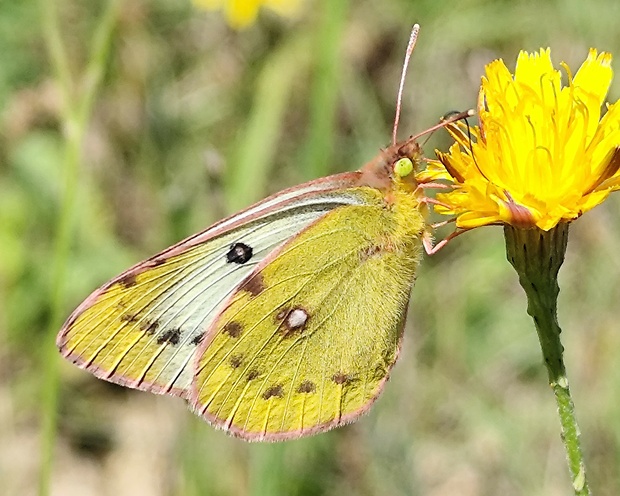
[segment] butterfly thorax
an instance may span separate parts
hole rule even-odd
[[[386,223],[390,231],[391,242],[400,242],[405,240],[409,243],[417,244],[424,232],[426,223],[423,213],[424,206],[420,201],[421,191],[415,178],[415,172],[421,159],[421,151],[419,145],[414,140],[406,140],[384,149],[371,161],[362,168],[360,180],[361,185],[372,189],[389,212],[389,218],[390,222]],[[409,160],[411,167],[403,172],[398,165]]]
[[[413,263],[417,265],[421,256],[421,240],[426,227],[426,222],[422,211],[422,206],[417,195],[408,182],[401,180],[397,177],[392,184],[392,188],[387,191],[373,190],[374,194],[379,198],[385,213],[381,227],[381,233],[376,233],[376,244],[378,249],[395,252],[415,260]]]

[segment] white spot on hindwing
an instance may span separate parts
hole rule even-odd
[[[290,337],[303,331],[306,327],[310,316],[307,310],[298,306],[291,309],[287,307],[281,309],[276,315],[276,321],[280,322],[281,332],[284,337]]]
[[[308,319],[308,315],[304,309],[298,308],[294,308],[288,315],[286,319],[286,324],[291,330],[295,330],[304,327]]]

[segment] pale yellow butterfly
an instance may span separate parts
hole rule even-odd
[[[56,338],[63,356],[102,379],[142,390],[184,397],[196,413],[230,433],[251,440],[280,440],[308,435],[350,422],[367,410],[379,394],[398,355],[409,296],[428,230],[420,208],[426,200],[414,174],[421,157],[417,136],[396,143],[396,137],[403,83],[401,78],[392,144],[358,172],[338,174],[284,190],[137,264],[92,293],[71,315]],[[403,77],[417,35],[417,25],[413,30],[403,70]],[[430,130],[471,115],[463,112]]]

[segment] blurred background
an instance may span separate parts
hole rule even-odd
[[[559,435],[559,423],[533,325],[526,314],[525,297],[505,257],[501,228],[483,228],[456,239],[435,257],[425,259],[411,301],[403,352],[381,399],[357,424],[308,439],[274,445],[247,444],[215,430],[187,411],[182,400],[124,389],[98,380],[59,358],[53,340],[64,319],[92,290],[122,270],[261,197],[310,178],[360,167],[390,141],[398,80],[411,25],[417,21],[422,27],[404,94],[400,137],[422,131],[449,111],[474,107],[484,64],[501,56],[512,71],[519,50],[551,46],[554,62],[566,61],[575,72],[592,46],[620,57],[620,4],[615,0],[567,1],[304,0],[293,16],[261,9],[257,19],[240,30],[219,10],[206,10],[185,0],[60,0],[54,2],[2,1],[0,34],[0,493],[8,495],[371,495],[566,495],[572,492]],[[559,312],[569,374],[593,493],[603,495],[620,494],[620,194],[572,224],[567,260],[561,271]],[[440,131],[424,146],[428,157],[450,142]],[[620,98],[620,82],[615,80],[608,99]]]

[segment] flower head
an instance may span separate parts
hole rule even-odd
[[[260,6],[264,6],[283,16],[289,16],[294,14],[300,6],[301,0],[193,0],[197,6],[214,10],[219,9],[223,9],[228,23],[235,29],[242,29],[252,24],[256,20]]]
[[[606,199],[610,192],[620,188],[620,101],[608,106],[605,114],[601,119],[601,109],[612,79],[611,54],[593,50],[573,78],[567,65],[561,64],[567,74],[567,84],[563,85],[560,71],[553,68],[549,49],[532,54],[520,52],[513,76],[501,59],[487,65],[479,95],[479,125],[468,131],[464,123],[449,129],[456,141],[447,154],[437,151],[438,161],[433,161],[422,174],[423,180],[444,179],[453,183],[454,190],[436,196],[446,206],[435,208],[439,213],[457,216],[457,227],[465,229],[491,224],[508,224],[518,227],[535,227],[548,231],[559,223],[571,221]]]

